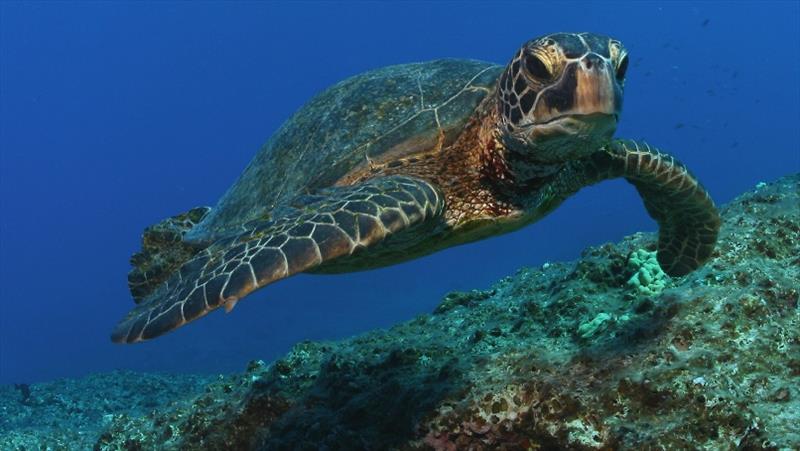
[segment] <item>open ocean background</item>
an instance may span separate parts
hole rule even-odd
[[[630,51],[624,110],[617,136],[646,140],[677,156],[693,170],[720,205],[761,182],[800,170],[800,3],[796,2],[664,2],[428,3],[232,3],[0,2],[0,384],[41,381],[118,369],[207,373],[239,371],[252,359],[273,360],[299,341],[334,339],[393,324],[432,310],[446,292],[484,287],[521,267],[577,258],[583,248],[655,228],[632,187],[620,180],[584,190],[544,220],[519,232],[447,251],[399,266],[348,275],[294,277],[253,294],[228,315],[217,313],[151,342],[129,346],[113,345],[108,338],[112,327],[133,305],[126,283],[129,256],[138,249],[143,228],[196,205],[213,205],[279,125],[313,96],[341,79],[381,66],[446,57],[471,58],[505,63],[527,39],[555,31],[592,31],[620,38]]]

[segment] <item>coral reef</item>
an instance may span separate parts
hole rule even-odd
[[[288,355],[270,364],[254,360],[242,374],[194,381],[193,389],[178,386],[190,381],[174,377],[156,403],[145,410],[130,408],[130,401],[105,400],[116,405],[93,405],[100,423],[91,429],[94,449],[263,449],[267,450],[366,449],[578,449],[799,449],[800,441],[800,309],[798,302],[800,261],[800,175],[759,186],[723,208],[724,224],[715,256],[704,267],[686,277],[669,279],[652,267],[655,236],[640,232],[620,242],[587,249],[577,262],[548,264],[536,269],[523,269],[488,290],[448,294],[435,312],[385,330],[375,331],[336,343],[299,343]],[[13,387],[0,390],[0,447],[9,450],[23,432],[11,417],[43,407],[43,387],[31,384],[29,399],[39,407],[20,402],[21,392]],[[26,450],[51,445],[57,440],[81,440],[53,429],[41,430],[37,442],[27,441]]]

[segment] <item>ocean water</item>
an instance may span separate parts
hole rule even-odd
[[[630,52],[623,116],[616,136],[645,140],[672,153],[689,166],[720,205],[755,184],[800,170],[800,8],[797,2],[347,3],[5,3],[0,4],[0,384],[36,382],[119,369],[207,373],[240,371],[251,358],[271,361],[300,341],[334,339],[393,324],[432,310],[447,291],[481,288],[523,266],[576,258],[582,249],[638,231],[655,229],[633,188],[621,181],[607,182],[580,192],[547,218],[519,232],[446,251],[415,261],[374,271],[334,276],[297,276],[252,294],[229,314],[216,313],[154,341],[135,345],[113,345],[108,338],[113,325],[133,306],[126,284],[129,256],[139,248],[140,232],[147,226],[193,206],[214,204],[273,131],[306,101],[340,79],[382,66],[446,57],[469,58],[505,63],[527,39],[556,31],[592,31],[620,38]]]

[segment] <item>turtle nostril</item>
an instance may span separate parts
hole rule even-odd
[[[589,54],[584,57],[581,61],[582,65],[585,70],[602,70],[604,66],[603,65],[603,60],[598,56],[593,54]]]

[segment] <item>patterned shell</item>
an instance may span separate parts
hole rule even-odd
[[[241,231],[241,226],[251,220],[269,218],[274,210],[287,205],[296,197],[330,186],[353,169],[369,164],[384,164],[400,158],[437,149],[453,141],[478,105],[492,90],[503,66],[472,60],[443,59],[429,62],[391,66],[364,73],[342,81],[315,97],[285,122],[256,155],[235,184],[227,191],[207,217],[191,231],[187,238],[201,240],[215,239],[234,231]]]

